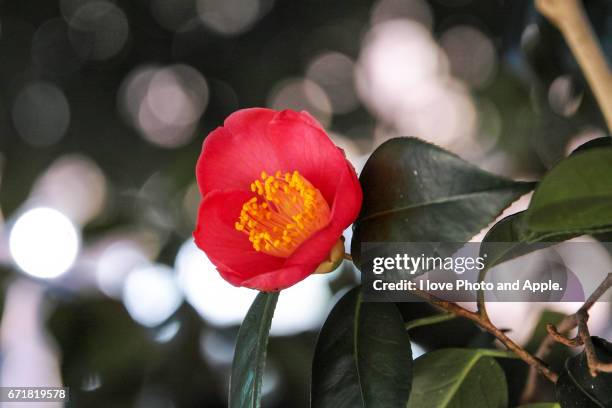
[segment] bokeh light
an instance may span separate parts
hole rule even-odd
[[[155,335],[155,341],[161,343],[165,343],[171,341],[176,335],[180,331],[181,323],[178,321],[170,321],[170,322],[160,327]]]
[[[123,291],[123,301],[127,310],[135,321],[145,326],[152,327],[159,325],[168,319],[177,309],[183,301],[182,294],[176,283],[174,272],[170,267],[160,264],[153,264],[146,266],[138,267],[129,273],[125,281]]]
[[[337,114],[341,114],[349,112],[357,108],[359,104],[354,88],[354,62],[347,56],[341,53],[335,52],[326,52],[317,56],[312,60],[307,68],[306,77],[319,85],[325,92],[330,101],[333,113]]]
[[[119,299],[122,295],[123,287],[125,279],[132,270],[145,266],[150,262],[143,248],[135,242],[128,240],[119,240],[110,244],[104,249],[97,262],[96,271],[96,279],[99,289],[108,296]]]
[[[579,131],[579,132],[570,139],[565,149],[565,156],[570,155],[575,149],[584,144],[592,140],[603,137],[607,137],[607,133],[602,129],[598,127],[594,126],[587,126]]]
[[[214,266],[202,251],[197,248],[192,240],[188,240],[181,248],[178,253],[175,267],[177,271],[180,285],[185,293],[187,301],[209,322],[222,327],[239,324],[243,318],[257,294],[255,290],[234,287],[221,278]],[[314,275],[301,282],[281,292],[273,320],[271,330],[272,335],[288,335],[314,329],[321,324],[329,308],[329,302],[332,296],[326,276]]]
[[[196,6],[194,0],[176,0],[172,1],[164,0],[152,0],[150,3],[150,10],[152,15],[159,24],[166,29],[172,31],[177,31],[191,20],[196,18]]]
[[[66,216],[55,209],[40,207],[26,211],[18,218],[10,231],[9,244],[10,252],[14,261],[21,270],[30,275],[39,278],[55,278],[63,274],[73,265],[79,250],[79,236],[74,226]]]
[[[366,36],[356,69],[356,83],[359,96],[369,110],[373,112],[382,124],[375,133],[377,145],[391,137],[402,136],[415,136],[444,147],[456,153],[472,155],[484,152],[476,141],[479,124],[478,111],[473,98],[464,82],[450,75],[448,58],[445,53],[435,41],[427,29],[420,24],[410,20],[392,20],[374,26]]]
[[[47,146],[58,142],[67,131],[70,120],[70,110],[68,102],[63,92],[56,86],[48,82],[35,82],[28,85],[20,91],[15,100],[12,111],[12,117],[15,128],[21,137],[29,144],[33,146]]]
[[[401,134],[412,135],[417,135],[421,138],[447,147],[456,151],[473,149],[475,144],[473,139],[478,123],[477,111],[469,92],[460,82],[449,82],[445,84],[437,82],[427,89],[427,101],[423,101],[417,108],[406,111],[403,115],[397,118],[396,125]]]
[[[308,79],[298,78],[291,78],[279,82],[271,91],[268,97],[267,105],[273,109],[279,110],[286,109],[291,109],[299,111],[306,110],[311,114],[324,126],[331,126],[332,108],[331,102],[326,92],[318,85],[314,82]]]
[[[458,79],[462,80],[474,88],[483,88],[490,82],[496,70],[497,64],[497,56],[495,48],[491,39],[475,27],[464,25],[458,25],[450,28],[443,32],[440,38],[440,45],[444,50],[448,58],[452,74]]]
[[[203,252],[197,248],[193,240],[189,239],[181,247],[176,257],[175,266],[179,284],[185,294],[186,299],[202,317],[212,324],[222,327],[240,324],[252,302],[257,295],[257,291],[244,288],[238,288],[231,285],[222,279],[214,266]]]
[[[31,386],[62,386],[62,381],[57,350],[50,341],[44,325],[44,321],[41,317],[41,310],[45,306],[44,288],[36,282],[21,278],[13,281],[7,289],[3,310],[0,334],[0,339],[3,357],[0,369],[0,385],[4,387],[26,385]],[[39,408],[46,406],[50,408],[60,408],[60,403],[32,403],[27,403],[28,407]],[[13,404],[2,403],[3,406],[9,406]]]
[[[201,200],[201,194],[198,185],[194,181],[187,189],[184,196],[182,204],[185,214],[190,225],[195,225],[197,218],[199,207]]]
[[[312,275],[291,287],[280,292],[280,293],[271,328],[270,333],[277,336],[290,335],[316,329],[321,326],[330,309],[330,304],[332,295],[326,275]]]
[[[446,75],[448,71],[448,63],[444,54],[439,48],[429,33],[422,25],[409,20],[395,20],[375,25],[366,36],[356,70],[356,83],[359,96],[372,111],[385,121],[392,123],[408,108],[412,108],[428,96],[423,87]]]
[[[128,75],[122,84],[119,96],[119,104],[120,108],[129,121],[147,141],[159,146],[167,148],[173,148],[183,146],[193,138],[197,122],[207,106],[209,97],[209,90],[206,80],[198,71],[187,65],[174,65],[165,67],[148,66],[137,68]]]
[[[562,75],[554,79],[549,88],[548,95],[548,100],[552,111],[561,116],[570,117],[574,115],[580,107],[583,97],[583,93],[577,89],[577,86],[574,79],[569,75]]]
[[[256,21],[260,12],[260,0],[197,0],[197,7],[200,18],[205,25],[212,30],[220,34],[227,35],[235,35],[247,31]]]
[[[421,24],[425,27],[430,30],[433,24],[433,14],[430,5],[424,0],[378,0],[374,6],[371,13],[371,23],[373,25],[396,19],[407,19],[412,20]]]
[[[129,35],[129,25],[126,15],[121,9],[111,2],[98,0],[99,1],[86,1],[75,9],[68,20],[69,26],[69,39],[75,51],[82,59],[98,61],[109,59],[116,56],[126,45]]]
[[[85,155],[71,154],[58,158],[41,176],[34,185],[31,196],[30,201],[38,205],[55,208],[67,216],[74,222],[82,225],[86,224],[100,214],[104,207],[106,199],[106,180],[99,166]]]
[[[214,367],[219,367],[231,365],[234,353],[234,339],[229,339],[230,336],[224,335],[218,331],[210,330],[204,330],[200,337],[200,347],[203,358]]]
[[[37,29],[32,39],[31,48],[31,58],[36,67],[43,72],[47,72],[60,77],[66,76],[78,70],[82,66],[82,61],[74,50],[69,40],[68,29],[67,23],[62,18],[54,18],[48,20]]]

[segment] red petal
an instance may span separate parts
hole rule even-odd
[[[312,274],[318,265],[328,256],[329,252],[342,233],[342,229],[329,225],[318,232],[305,242],[287,259],[270,256],[254,250],[247,236],[234,229],[234,224],[238,217],[243,203],[250,198],[251,193],[240,191],[221,192],[215,191],[206,195],[201,205],[196,229],[194,235],[196,243],[207,255],[225,280],[236,286],[244,286],[266,291],[280,290],[289,287]]]
[[[300,113],[288,110],[281,112],[258,108],[237,111],[228,117],[223,127],[215,130],[205,140],[202,152],[197,165],[198,182],[203,195],[210,191],[217,190],[248,189],[252,181],[259,178],[261,171],[272,173],[277,171],[290,172],[297,170],[319,190],[331,206],[339,179],[345,170],[346,160],[341,150],[337,148],[315,119],[305,112]]]
[[[263,291],[278,291],[291,286],[301,281],[314,272],[306,265],[297,265],[290,267],[284,268],[267,273],[255,276],[241,283],[240,286],[242,286]]]
[[[331,210],[331,221],[334,226],[343,230],[347,228],[357,217],[361,207],[363,195],[360,183],[354,169],[350,163],[346,161],[346,169],[339,180],[338,187]]]
[[[252,193],[244,191],[231,191],[227,192],[213,191],[205,196],[200,206],[197,224],[194,233],[196,245],[205,252],[210,260],[220,270],[225,271],[224,277],[233,284],[237,282],[268,271],[280,268],[284,264],[284,259],[272,256],[255,251],[247,235],[235,230],[234,226],[239,217],[240,211],[244,202],[251,198]]]
[[[297,248],[293,254],[288,258],[285,266],[303,265],[302,264],[313,266],[311,273],[328,257],[331,250],[344,231],[332,225],[328,226],[314,234]]]
[[[334,199],[339,180],[346,168],[346,159],[342,151],[333,142],[314,118],[305,112],[297,112],[286,109],[275,116],[269,127],[269,131],[274,137],[274,143],[283,166],[280,170],[287,171],[296,170],[320,191],[327,202],[331,205]]]
[[[340,149],[336,147],[313,117],[304,112],[283,111],[279,113],[266,109],[248,109],[234,113],[227,119],[223,128],[218,128],[207,137],[197,167],[198,181],[205,200],[201,204],[197,228],[194,234],[197,245],[204,250],[226,280],[237,286],[244,286],[266,291],[280,290],[293,285],[313,273],[319,264],[325,260],[345,228],[349,226],[358,215],[362,199],[362,192],[354,170]],[[262,170],[272,173],[278,170],[285,172],[297,170],[322,192],[332,209],[330,223],[307,240],[287,259],[275,257],[255,251],[246,235],[235,230],[234,225],[239,216],[243,203],[254,195],[248,190],[251,182],[258,178]]]
[[[214,190],[230,190],[235,189],[248,190],[251,182],[260,177],[261,170],[272,173],[280,169],[280,164],[272,147],[273,141],[267,131],[268,124],[277,112],[268,109],[258,108],[240,110],[234,113],[225,120],[224,127],[219,127],[208,135],[203,144],[202,151],[196,167],[196,173],[198,182],[202,195]]]
[[[294,285],[311,275],[316,269],[329,255],[331,249],[341,236],[343,231],[329,226],[319,231],[301,245],[297,249],[286,261],[282,268],[257,275],[241,283],[240,286],[244,286],[265,291],[274,291],[281,290]]]

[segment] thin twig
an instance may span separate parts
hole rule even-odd
[[[588,312],[585,311],[580,313],[578,320],[578,332],[584,346],[584,350],[587,358],[587,362],[591,376],[596,377],[599,372],[612,372],[612,363],[604,363],[599,360],[596,354],[588,328]]]
[[[534,368],[552,382],[557,382],[558,375],[553,371],[541,360],[532,355],[513,341],[500,329],[495,326],[488,318],[484,318],[480,313],[471,311],[464,308],[455,303],[440,299],[426,292],[418,290],[410,291],[441,309],[452,313],[458,316],[466,318],[472,321],[482,328],[492,334],[511,351],[528,364]]]
[[[587,361],[591,370],[606,372],[612,371],[612,364],[605,364],[593,359],[594,353],[593,347],[587,325],[589,310],[607,291],[612,285],[612,273],[610,273],[589,297],[576,313],[565,317],[557,326],[551,325],[547,326],[548,335],[543,339],[534,356],[540,360],[545,358],[551,350],[555,342],[571,346],[580,345],[584,344],[587,356]],[[521,398],[522,403],[530,402],[535,392],[536,387],[537,373],[531,367],[528,377],[527,383]],[[579,326],[579,332],[576,338],[570,339],[562,335]],[[592,353],[591,360],[588,360],[589,353]],[[585,343],[585,337],[589,338]],[[582,321],[582,331],[580,327]]]
[[[536,8],[560,30],[582,70],[603,114],[609,129],[612,133],[612,75],[601,48],[597,40],[580,0],[536,0]]]
[[[575,314],[566,318],[571,329],[578,327],[578,335],[575,339],[570,339],[561,334],[565,331],[560,331],[552,325],[547,326],[548,333],[553,340],[565,345],[572,347],[584,345],[590,372],[593,377],[597,376],[598,371],[607,372],[612,372],[612,364],[606,364],[599,361],[595,353],[588,327],[589,311],[596,301],[601,298],[612,285],[612,273],[610,273],[589,297],[587,300]]]
[[[546,329],[549,336],[555,341],[569,347],[575,347],[579,346],[583,344],[582,340],[578,336],[574,338],[570,339],[558,332],[556,328],[553,324],[547,324]]]

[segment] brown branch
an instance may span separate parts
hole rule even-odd
[[[579,346],[583,344],[581,338],[577,337],[570,339],[565,336],[557,331],[556,327],[552,324],[547,324],[546,327],[547,332],[553,340],[569,347],[575,347]]]
[[[603,114],[609,129],[612,133],[612,75],[601,48],[597,40],[580,0],[536,0],[535,4],[540,13],[545,16],[560,30],[582,70]]]
[[[353,260],[351,255],[347,253],[344,253],[343,259],[344,257],[344,259],[352,262],[352,260]]]
[[[545,337],[535,354],[535,357],[541,360],[547,356],[556,342],[573,347],[584,344],[587,357],[587,361],[592,375],[598,371],[605,372],[612,372],[612,364],[605,364],[598,361],[594,352],[587,324],[588,320],[588,313],[590,309],[607,291],[612,285],[612,273],[610,273],[589,297],[576,313],[565,317],[556,327],[553,325],[547,325],[548,336]],[[537,374],[535,370],[531,367],[528,377],[526,387],[521,398],[522,403],[530,401],[535,393]],[[578,326],[578,336],[572,339],[570,339],[563,335]]]
[[[599,360],[596,354],[588,328],[588,312],[585,311],[580,313],[578,320],[578,328],[579,336],[584,346],[584,350],[587,358],[587,362],[591,376],[596,377],[599,372],[612,372],[612,363],[605,364]]]
[[[462,307],[455,303],[440,299],[426,292],[418,290],[410,291],[441,309],[452,313],[458,316],[466,318],[477,324],[478,326],[492,334],[503,344],[518,357],[524,361],[551,381],[556,382],[558,375],[548,367],[545,363],[528,352],[507,336],[504,331],[498,328],[486,317],[477,312],[473,312]]]

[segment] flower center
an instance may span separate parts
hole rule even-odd
[[[289,257],[300,244],[327,224],[330,218],[330,208],[318,189],[317,189],[297,171],[282,174],[279,170],[272,176],[263,171],[260,179],[254,181],[251,185],[251,190],[257,195],[244,203],[238,220],[235,224],[235,229],[248,235],[254,249],[270,255],[281,257]]]

